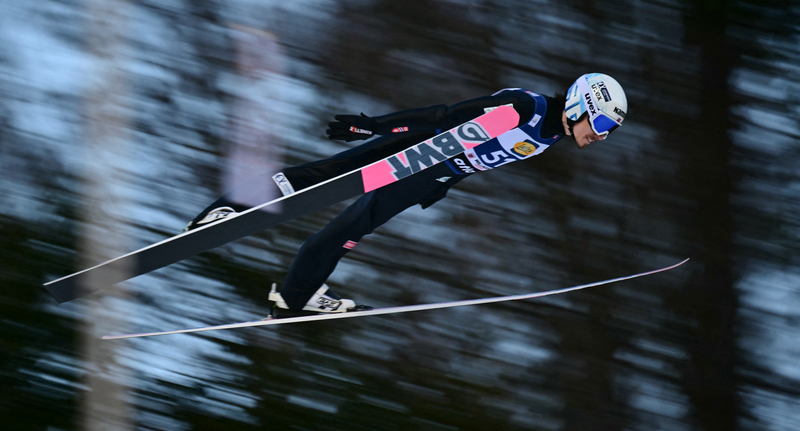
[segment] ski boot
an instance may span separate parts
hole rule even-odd
[[[232,208],[227,206],[216,208],[208,212],[205,217],[195,223],[190,221],[183,230],[183,233],[211,223],[221,220],[232,215],[237,215],[236,211]]]
[[[276,290],[276,283],[273,283],[269,296],[269,300],[274,302],[270,318],[275,318],[299,316],[317,314],[340,313],[369,310],[373,307],[362,305],[357,305],[352,299],[344,299],[340,297],[325,284],[320,287],[306,304],[301,311],[290,310],[280,294]]]

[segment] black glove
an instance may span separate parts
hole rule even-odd
[[[330,122],[328,125],[329,127],[326,132],[331,140],[343,140],[347,142],[370,138],[375,135],[376,125],[375,119],[366,115],[361,112],[361,116],[351,115],[335,115],[336,122]]]

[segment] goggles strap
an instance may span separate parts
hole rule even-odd
[[[578,88],[581,94],[581,100],[585,107],[587,112],[590,116],[590,120],[597,116],[599,112],[599,108],[597,100],[591,90],[586,77],[582,75],[582,77],[578,79]]]

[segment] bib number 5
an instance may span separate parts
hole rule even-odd
[[[481,154],[480,157],[483,162],[487,165],[493,167],[498,166],[502,160],[503,163],[508,163],[512,162],[516,160],[516,158],[511,157],[503,151],[497,150],[499,151],[494,151],[488,154]]]

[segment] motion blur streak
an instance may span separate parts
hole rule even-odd
[[[21,430],[450,430],[800,430],[800,346],[797,335],[800,310],[800,10],[796,1],[576,0],[142,0],[138,1],[0,0],[0,373],[0,412],[4,429]],[[323,130],[334,114],[380,115],[402,109],[453,103],[517,86],[550,95],[565,91],[576,77],[586,72],[606,72],[624,85],[630,108],[623,127],[581,152],[565,139],[542,156],[467,178],[434,207],[410,209],[365,238],[340,264],[329,283],[339,294],[378,307],[510,295],[584,284],[692,258],[685,266],[655,277],[537,301],[365,319],[94,344],[96,335],[212,325],[265,317],[269,284],[282,280],[300,244],[344,208],[339,205],[59,307],[40,285],[122,251],[130,251],[176,234],[198,212],[240,182],[235,160],[297,165],[329,156],[357,144],[328,141]],[[251,145],[241,158],[231,151],[239,141]]]

